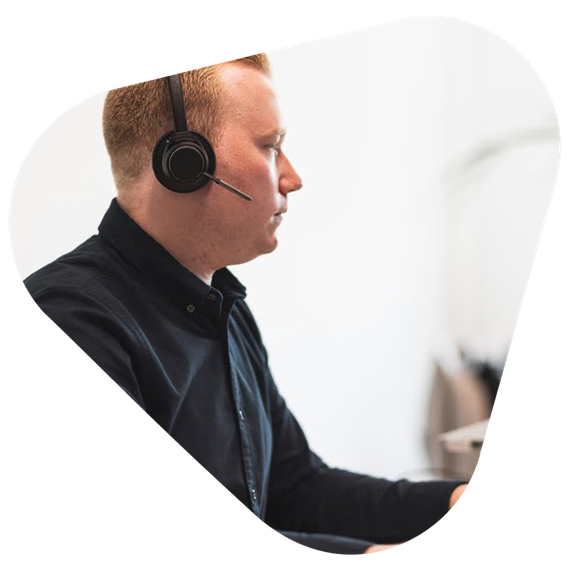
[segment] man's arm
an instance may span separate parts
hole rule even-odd
[[[462,482],[449,480],[412,483],[406,480],[391,481],[329,467],[311,450],[299,425],[287,407],[270,378],[273,385],[272,402],[273,442],[274,447],[267,514],[267,522],[275,528],[311,533],[321,533],[344,536],[369,541],[376,544],[392,544],[411,539],[426,530],[442,518],[463,491]]]
[[[455,488],[451,495],[449,506],[450,510],[457,502],[467,487],[467,484],[462,484]],[[365,554],[377,552],[386,550],[398,545],[398,544],[385,545],[373,544],[364,551]]]

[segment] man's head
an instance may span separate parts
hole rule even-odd
[[[166,79],[158,79],[113,90],[109,92],[106,98],[103,114],[103,132],[117,187],[121,192],[136,184],[149,166],[149,158],[159,137],[173,128],[173,118]],[[215,145],[217,141],[220,129],[229,110],[226,99],[223,95],[223,86],[218,73],[220,66],[216,65],[186,72],[180,74],[187,113],[189,129],[201,133]],[[265,54],[258,54],[228,63],[250,67],[270,76],[269,60]]]
[[[103,115],[103,130],[119,195],[119,202],[139,224],[179,258],[189,247],[200,250],[203,263],[218,267],[247,261],[276,248],[275,231],[281,219],[273,215],[286,209],[287,193],[301,188],[301,181],[283,153],[281,146],[284,130],[275,92],[270,77],[269,62],[265,53],[181,74],[187,116],[188,128],[206,136],[214,147],[217,162],[216,175],[251,196],[253,202],[247,202],[210,183],[198,191],[188,194],[176,194],[165,189],[154,177],[151,164],[153,147],[160,136],[174,127],[166,79],[160,79],[111,91],[107,97]]]

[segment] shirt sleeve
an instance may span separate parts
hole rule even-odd
[[[99,299],[85,288],[68,287],[47,288],[31,296],[45,314],[61,329],[127,393],[145,410],[145,406],[136,376],[135,365],[130,355],[140,352],[140,343],[136,336],[126,323],[103,301]]]
[[[405,480],[392,481],[329,467],[311,450],[301,428],[276,388],[268,368],[269,381],[271,385],[271,406],[273,433],[273,451],[266,522],[274,528],[282,530],[333,535],[384,544],[392,544],[408,540],[422,533],[443,517],[448,510],[451,493],[462,481],[447,480],[420,482],[412,482]]]

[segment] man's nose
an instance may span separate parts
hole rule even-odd
[[[296,171],[292,166],[287,157],[283,155],[282,158],[284,162],[282,174],[280,182],[280,189],[281,193],[285,195],[287,193],[299,190],[302,188],[302,180]]]

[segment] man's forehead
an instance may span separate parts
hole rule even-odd
[[[270,78],[259,70],[243,65],[234,65],[226,64],[221,66],[220,77],[224,85],[224,89],[229,100],[230,119],[246,124],[260,136],[269,136],[273,135],[283,137],[286,133],[281,121],[281,116],[276,93]]]

